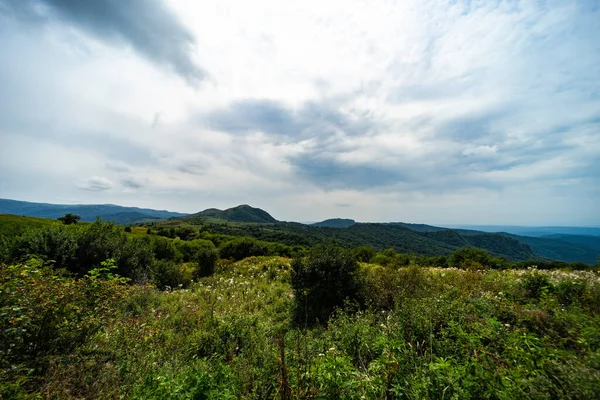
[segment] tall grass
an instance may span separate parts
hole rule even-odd
[[[293,320],[295,298],[290,282],[291,259],[276,257],[253,257],[237,262],[219,261],[213,276],[198,279],[188,289],[158,290],[151,286],[127,286],[105,279],[75,281],[35,265],[2,266],[0,304],[3,338],[1,394],[7,398],[272,399],[364,399],[484,399],[547,398],[597,399],[600,383],[600,277],[597,272],[464,270],[426,267],[391,268],[361,263],[363,307],[352,303],[338,309],[326,323],[310,327],[296,327]],[[45,307],[54,311],[52,340],[42,342],[53,350],[29,354],[26,347],[37,339],[22,340],[6,334],[6,329],[31,335],[47,323],[36,313]],[[13,343],[24,352],[8,354]],[[75,290],[95,295],[77,296]],[[21,314],[32,317],[27,321],[19,318]],[[36,303],[40,295],[47,303]]]

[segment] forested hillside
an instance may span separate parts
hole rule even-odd
[[[108,204],[96,205],[76,205],[58,204],[36,203],[4,199],[0,199],[0,213],[55,219],[69,213],[77,214],[81,217],[82,221],[93,222],[98,217],[120,224],[130,224],[143,221],[164,219],[176,217],[181,217],[187,214],[165,211],[134,207],[126,207]]]

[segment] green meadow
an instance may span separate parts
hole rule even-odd
[[[502,263],[487,253],[464,248],[448,258],[445,267],[426,265],[437,260],[388,252],[378,253],[369,248],[347,249],[333,243],[300,248],[207,232],[196,232],[187,240],[164,238],[141,228],[126,233],[123,227],[99,221],[93,224],[32,226],[4,240],[0,276],[0,395],[8,399],[515,399],[597,399],[600,385],[600,274],[595,266],[584,269],[541,269]]]

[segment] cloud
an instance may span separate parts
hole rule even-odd
[[[272,0],[201,2],[191,0],[78,2],[64,0],[0,1],[0,85],[5,95],[0,98],[0,188],[5,196],[39,201],[65,197],[75,201],[106,202],[189,211],[247,203],[259,205],[286,220],[321,220],[333,216],[345,203],[344,214],[359,220],[405,220],[434,223],[600,224],[597,211],[600,182],[600,75],[596,72],[600,61],[600,10],[594,1],[486,2],[416,0],[371,3],[349,0],[278,2]],[[109,190],[93,191],[77,189],[80,177],[99,177],[117,183]],[[210,83],[191,88],[187,83],[202,81],[210,73]],[[156,65],[171,67],[177,74],[164,74]],[[201,69],[195,61],[201,55]]]
[[[96,176],[85,179],[79,186],[79,190],[80,189],[88,191],[93,191],[97,192],[110,190],[114,185],[112,181],[104,177]]]
[[[352,205],[348,203],[336,203],[335,206],[338,207],[346,208],[347,207],[351,207]]]
[[[324,99],[318,102],[305,102],[295,109],[277,101],[262,99],[247,99],[234,102],[225,107],[200,116],[200,120],[215,130],[239,134],[259,132],[274,135],[289,136],[296,139],[302,136],[318,136],[329,135],[339,132],[349,135],[366,134],[372,127],[372,123],[367,116],[357,115],[340,110],[341,106],[339,101]]]
[[[143,188],[146,184],[143,182],[132,177],[127,177],[120,180],[122,186],[128,189],[138,189]]]
[[[193,34],[181,23],[180,19],[167,8],[162,1],[126,0],[99,0],[89,1],[67,0],[34,0],[25,2],[20,0],[7,0],[7,5],[14,15],[30,23],[59,20],[73,25],[103,40],[126,44],[153,62],[171,67],[189,83],[195,85],[206,77],[206,72],[196,65],[193,59],[193,48],[195,41]]]

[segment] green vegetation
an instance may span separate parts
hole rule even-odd
[[[138,222],[154,221],[162,219],[182,217],[186,215],[181,213],[133,207],[126,207],[108,204],[98,205],[83,205],[79,204],[73,205],[57,204],[37,203],[5,199],[0,199],[0,213],[55,219],[69,213],[75,214],[81,216],[81,220],[87,222],[94,222],[98,216],[104,220],[114,222],[120,224],[132,224]]]
[[[600,254],[600,237],[568,235],[551,237],[530,237],[511,235],[506,235],[515,238],[531,247],[534,252],[542,257],[570,262],[579,262],[593,263]]]
[[[213,276],[203,278],[188,289],[161,291],[149,286],[124,284],[117,276],[91,270],[82,280],[64,276],[35,259],[0,269],[2,337],[0,391],[5,398],[129,398],[152,399],[177,398],[410,398],[450,398],[473,399],[551,398],[584,399],[595,398],[600,381],[600,278],[595,272],[465,270],[411,267],[394,269],[364,263],[357,271],[362,278],[357,295],[366,305],[341,307],[324,323],[307,328],[294,322],[297,299],[292,282],[292,262],[286,258],[260,256],[235,263],[219,262]],[[311,261],[296,261],[316,270],[327,265],[314,254]]]
[[[270,215],[270,214],[263,210],[246,205],[242,205],[225,210],[210,209],[182,218],[184,220],[196,221],[200,220],[220,220],[234,222],[257,223],[274,223],[278,221]]]
[[[80,215],[76,215],[71,213],[67,213],[63,216],[56,219],[60,221],[64,224],[67,225],[74,224],[78,223],[81,219]]]
[[[47,227],[58,224],[58,221],[44,218],[27,217],[23,216],[7,214],[0,214],[0,237],[9,238],[13,238],[20,235],[28,230],[33,230]]]
[[[296,258],[292,264],[291,284],[294,292],[294,319],[298,324],[311,325],[317,322],[327,321],[336,308],[342,307],[347,300],[357,300],[360,287],[359,266],[349,251],[330,244],[313,247],[307,256]]]
[[[43,226],[24,218],[25,229],[10,228],[0,250],[0,398],[31,399],[43,398],[224,399],[306,398],[381,399],[515,399],[596,399],[600,380],[600,266],[548,262],[536,268],[529,262],[513,262],[473,247],[462,247],[446,255],[402,254],[391,248],[380,251],[368,246],[345,248],[331,242],[304,247],[211,231],[208,226],[168,226],[146,228],[134,227],[128,232],[121,226],[99,220],[91,224],[63,225],[53,220]]]

